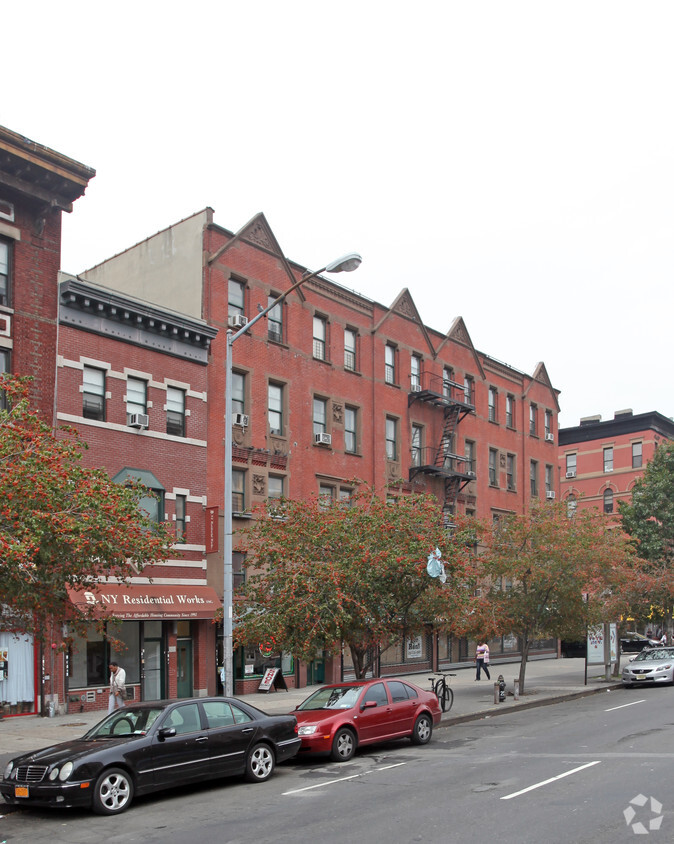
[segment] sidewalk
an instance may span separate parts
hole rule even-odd
[[[490,665],[491,680],[475,682],[475,667],[454,669],[456,676],[451,678],[451,685],[454,691],[454,702],[451,712],[443,714],[441,727],[537,706],[546,705],[603,691],[607,692],[622,688],[620,682],[605,682],[601,666],[588,667],[588,684],[584,686],[584,659],[538,659],[528,662],[525,681],[525,692],[517,702],[512,695],[514,679],[519,676],[519,662],[495,662]],[[34,716],[6,718],[0,722],[0,764],[2,768],[9,759],[22,753],[81,736],[92,726],[102,719],[106,713],[99,712],[77,713],[49,718]],[[290,712],[317,687],[300,689],[240,696],[246,701],[271,714]],[[504,703],[494,703],[494,682],[500,674],[505,678],[507,697]],[[426,689],[429,687],[429,672],[400,677]]]

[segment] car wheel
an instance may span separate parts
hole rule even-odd
[[[419,716],[416,721],[411,736],[412,744],[421,745],[427,744],[430,740],[432,735],[433,727],[431,717],[425,713]]]
[[[111,768],[104,771],[99,777],[95,785],[93,795],[93,809],[97,814],[108,815],[118,814],[126,810],[132,802],[134,791],[134,786],[131,776],[124,770],[117,768]]]
[[[259,743],[253,747],[248,756],[246,766],[245,779],[250,782],[263,782],[269,778],[273,772],[275,767],[275,758],[272,749],[267,745],[263,743]]]
[[[333,741],[331,753],[331,760],[339,762],[344,762],[350,760],[354,754],[356,747],[356,740],[353,732],[347,728],[341,728],[336,734]]]

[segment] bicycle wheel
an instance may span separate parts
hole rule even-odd
[[[443,712],[449,712],[452,708],[454,696],[451,687],[445,685],[443,692],[443,696],[441,700],[441,705]]]

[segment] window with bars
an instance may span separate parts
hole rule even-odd
[[[185,436],[186,423],[185,402],[185,391],[174,387],[167,387],[167,406],[166,433],[172,435],[181,437]]]
[[[327,321],[322,317],[314,316],[313,321],[313,358],[320,360],[327,360],[327,349],[326,345],[327,333]]]
[[[83,399],[83,409],[82,414],[84,418],[101,421],[105,421],[106,416],[105,393],[105,380],[106,374],[104,370],[88,366],[83,366],[83,383],[82,387]]]

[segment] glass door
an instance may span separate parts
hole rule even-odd
[[[177,639],[177,698],[193,697],[193,674],[192,643],[192,639]]]

